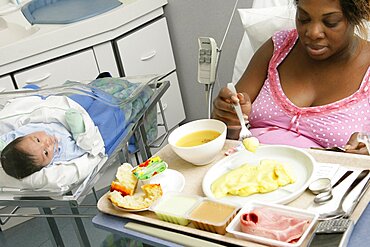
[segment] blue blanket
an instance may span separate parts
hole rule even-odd
[[[146,107],[149,99],[153,92],[149,87],[145,88],[136,99],[120,107],[107,104],[103,101],[113,102],[118,103],[125,99],[138,87],[138,83],[132,83],[126,80],[117,78],[102,78],[92,81],[89,85],[93,87],[93,93],[96,98],[84,95],[71,95],[69,97],[78,103],[87,111],[102,135],[108,156],[112,153],[126,134],[128,124],[133,123],[137,120],[139,112]],[[144,126],[147,132],[147,137],[149,141],[153,141],[157,135],[157,128],[156,109],[154,108],[151,113],[148,114],[149,119],[146,119]],[[137,149],[133,138],[130,139],[129,151],[133,152]]]

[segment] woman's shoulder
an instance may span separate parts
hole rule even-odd
[[[366,40],[362,43],[363,44],[358,46],[359,48],[355,54],[354,55],[354,59],[350,62],[352,62],[352,66],[356,72],[356,68],[360,67],[364,68],[366,67],[368,71],[370,67],[370,42]]]
[[[292,29],[288,30],[282,30],[276,31],[272,37],[272,39],[275,45],[284,43],[285,42],[288,40],[294,40],[298,37],[298,33],[297,33],[296,29]]]
[[[365,40],[367,41],[364,41],[364,46],[361,52],[361,54],[363,54],[369,61],[370,59],[370,42],[369,40]]]
[[[297,34],[297,30],[295,29],[286,29],[282,30],[277,30],[275,33],[274,31],[273,38],[277,37],[284,38],[285,38],[292,34]]]
[[[273,49],[272,56],[272,60],[269,62],[275,62],[280,63],[292,49],[298,38],[298,34],[296,29],[291,29],[289,30],[283,30],[275,32],[273,36],[271,38]]]

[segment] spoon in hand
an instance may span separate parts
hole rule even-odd
[[[241,141],[246,138],[252,137],[252,134],[246,126],[245,119],[244,121],[243,115],[240,104],[239,103],[234,103],[234,108],[241,125],[241,130],[239,136],[239,140]],[[238,94],[237,93],[236,89],[233,83],[228,83],[227,86],[230,91],[234,94]]]

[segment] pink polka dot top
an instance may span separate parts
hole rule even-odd
[[[274,53],[269,63],[268,74],[263,86],[259,94],[252,105],[252,111],[249,117],[251,128],[251,132],[259,139],[261,143],[270,144],[282,144],[305,148],[314,147],[325,147],[344,146],[353,132],[361,131],[363,125],[369,121],[370,113],[368,98],[368,92],[370,80],[370,69],[368,69],[363,79],[360,87],[355,93],[350,96],[340,100],[326,105],[310,107],[298,107],[291,102],[283,92],[280,82],[279,74],[277,68],[291,50],[298,39],[298,35],[296,30],[278,32],[272,37],[274,44]]]

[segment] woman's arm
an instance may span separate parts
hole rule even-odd
[[[268,65],[273,53],[273,43],[271,38],[259,48],[253,56],[243,75],[236,86],[238,94],[234,96],[231,91],[225,87],[222,88],[213,103],[213,107],[212,118],[218,119],[226,123],[229,129],[228,134],[228,138],[237,139],[240,131],[240,124],[234,109],[233,104],[239,101],[246,121],[251,111],[251,104],[256,98],[263,85],[267,75]]]

